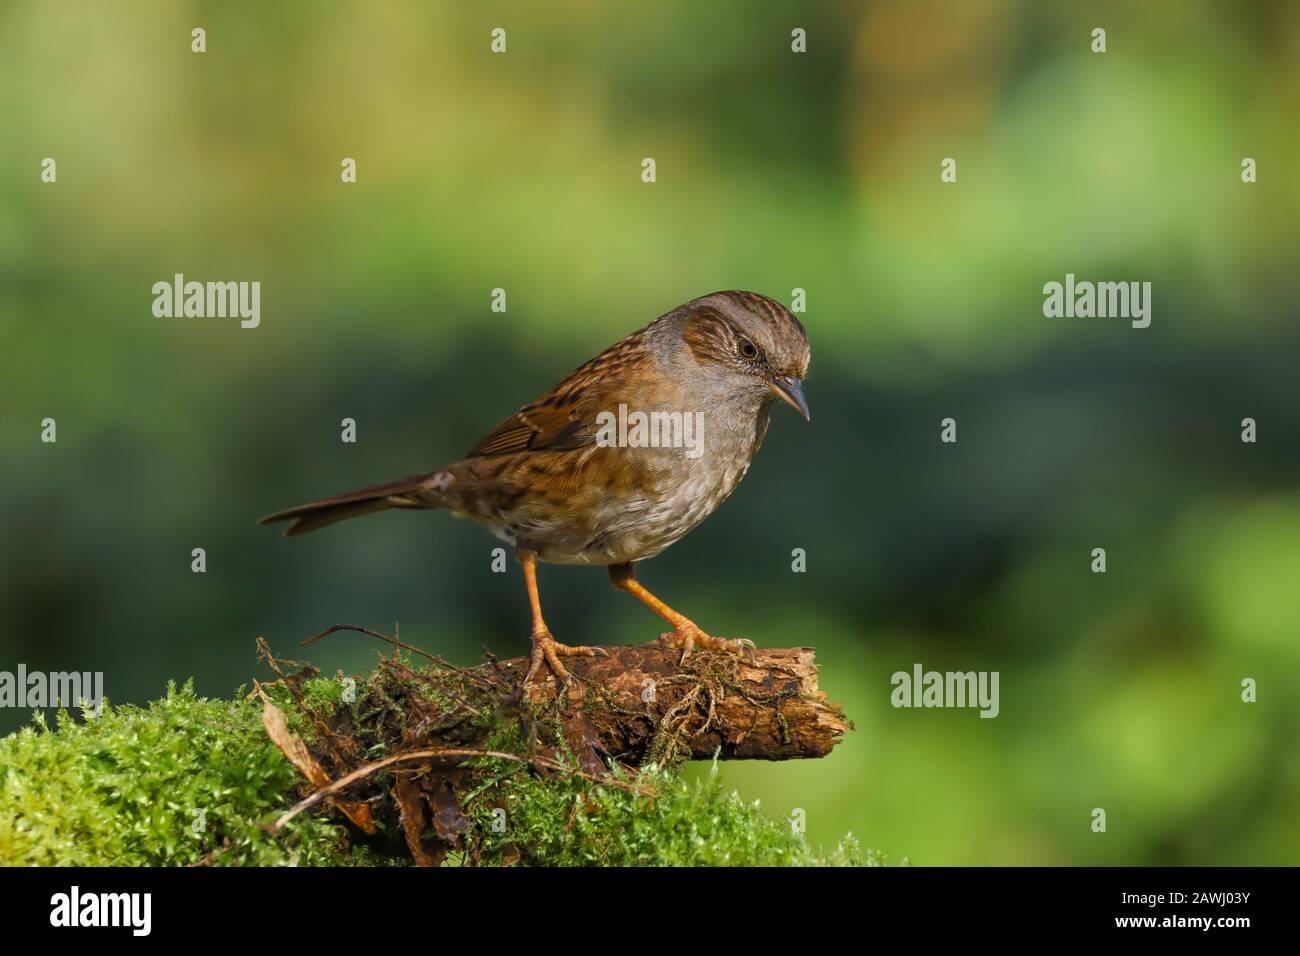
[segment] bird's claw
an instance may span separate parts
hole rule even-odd
[[[532,637],[533,644],[530,665],[523,681],[525,685],[531,685],[545,663],[560,683],[566,686],[581,688],[582,682],[564,667],[559,658],[563,656],[575,656],[584,657],[609,656],[609,652],[602,647],[580,646],[568,646],[555,641],[549,631],[535,631]]]
[[[742,656],[752,663],[756,662],[756,645],[752,640],[745,638],[731,639],[714,637],[704,632],[695,625],[691,624],[681,626],[675,631],[662,634],[660,639],[662,643],[682,649],[677,666],[683,665],[695,645],[711,650]]]

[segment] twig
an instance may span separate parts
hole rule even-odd
[[[499,751],[453,748],[428,748],[397,754],[360,767],[300,801],[279,817],[271,827],[272,833],[277,833],[288,822],[296,816],[361,780],[395,764],[413,760],[425,760],[441,758],[450,758],[460,761],[477,758],[497,758],[562,772],[593,782],[620,788],[633,793],[640,792],[640,788],[618,779],[586,773],[542,756],[527,757]]]
[[[438,657],[402,641],[396,637],[390,636],[362,626],[344,623],[331,625],[331,626],[307,639],[300,642],[300,646],[305,646],[313,643],[337,631],[344,630],[363,633],[385,641],[395,646],[421,655],[435,662],[441,662]]]

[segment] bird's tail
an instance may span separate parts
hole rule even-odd
[[[426,474],[357,490],[279,511],[261,518],[258,524],[268,524],[283,521],[292,521],[284,533],[285,537],[294,536],[318,529],[343,520],[396,507],[417,508],[437,507],[437,503],[421,496],[422,492],[427,491],[431,476]]]

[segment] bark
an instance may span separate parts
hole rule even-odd
[[[609,657],[563,659],[580,682],[558,706],[568,726],[587,731],[589,746],[625,762],[637,763],[645,759],[678,758],[764,759],[777,760],[826,756],[851,725],[838,705],[829,703],[819,688],[813,648],[761,649],[752,661],[716,653],[696,652],[680,667],[678,650],[653,643],[644,645],[606,647]],[[554,702],[558,684],[550,679],[533,687],[530,699],[535,703]],[[522,675],[528,661],[520,658],[503,664]],[[664,732],[676,738],[671,751],[665,748]]]

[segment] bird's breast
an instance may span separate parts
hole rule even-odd
[[[631,468],[642,475],[639,494],[628,500],[607,500],[608,523],[599,543],[605,560],[592,563],[620,563],[653,557],[696,528],[730,496],[746,473],[757,445],[754,430],[739,433],[719,430],[712,437],[706,434],[699,455],[686,454],[682,449],[644,450],[628,463]]]
[[[529,455],[506,471],[503,487],[513,492],[493,494],[490,512],[477,514],[500,538],[535,551],[548,563],[609,565],[641,560],[658,554],[698,526],[733,492],[745,474],[762,437],[762,427],[736,428],[720,415],[708,417],[695,445],[646,447],[640,446],[592,446],[546,456]]]

